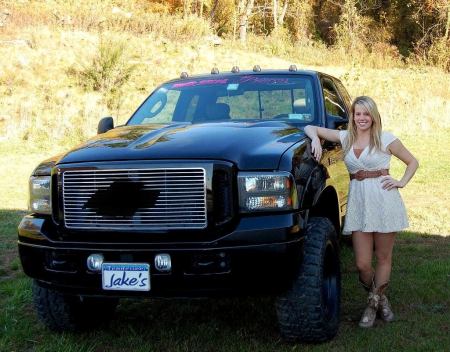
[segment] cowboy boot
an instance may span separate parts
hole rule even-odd
[[[368,286],[362,281],[360,276],[358,274],[357,279],[358,283],[369,293],[374,285],[374,274],[371,278],[371,282],[370,286]]]
[[[366,308],[364,311],[363,315],[358,325],[362,328],[368,328],[372,327],[375,321],[378,309],[380,297],[374,292],[373,291],[369,293],[369,295]]]
[[[369,296],[368,298],[366,307],[359,323],[360,328],[368,328],[372,327],[375,321],[378,309],[380,297],[376,294],[374,281],[374,277],[372,277],[372,286],[370,287],[366,285],[361,281],[360,277],[358,277],[358,280],[365,290],[369,292]]]
[[[387,288],[388,284],[389,286],[389,281],[383,283],[376,288],[376,292],[379,296],[380,298],[378,307],[378,311],[382,320],[386,322],[392,322],[394,319],[394,315],[391,309],[391,305],[384,293]]]

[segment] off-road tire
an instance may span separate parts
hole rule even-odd
[[[40,286],[35,279],[33,285],[34,304],[39,318],[43,324],[53,331],[66,331],[73,332],[93,329],[110,320],[118,304],[118,299],[85,297],[75,296],[66,294]]]
[[[291,288],[278,298],[276,304],[279,324],[282,333],[287,341],[296,342],[319,343],[329,341],[337,334],[339,323],[341,287],[340,261],[338,243],[335,228],[327,218],[310,218],[308,226],[304,245],[302,261],[298,273]]]

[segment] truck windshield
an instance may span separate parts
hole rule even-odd
[[[293,75],[259,75],[237,76],[231,75],[208,79],[199,79],[195,78],[171,82],[161,86],[153,92],[129,120],[128,125],[181,122],[201,123],[214,121],[235,120],[270,120],[274,119],[287,120],[294,123],[309,124],[317,124],[317,101],[312,84],[312,80],[309,76]]]

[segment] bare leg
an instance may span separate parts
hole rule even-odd
[[[357,231],[353,231],[352,236],[353,245],[355,256],[356,266],[358,270],[361,281],[366,285],[370,287],[372,284],[371,280],[374,273],[373,265],[372,264],[373,258],[374,238],[374,234],[365,232]]]
[[[366,233],[359,231],[354,231],[352,236],[356,263],[360,279],[365,285],[371,287],[366,308],[360,321],[359,326],[363,328],[369,328],[373,326],[378,310],[381,314],[381,318],[387,322],[391,322],[394,318],[389,301],[384,293],[389,283],[392,265],[392,252],[395,241],[396,233]],[[374,272],[372,263],[374,251],[376,259],[376,269],[374,287],[371,279]]]
[[[389,281],[391,273],[392,263],[392,254],[396,236],[395,232],[391,233],[374,233],[373,237],[375,245],[375,253],[377,264],[376,266],[375,283],[377,287],[382,284]]]
[[[375,277],[376,287],[376,294],[378,295],[379,299],[378,311],[382,319],[386,322],[390,322],[394,320],[394,314],[392,311],[391,305],[385,294],[384,294],[389,284],[392,265],[392,254],[395,241],[396,233],[374,233],[375,249],[375,253],[377,260],[376,279]]]
[[[368,296],[366,307],[360,320],[359,325],[362,328],[368,328],[372,327],[375,321],[378,309],[378,296],[375,297],[372,279],[374,272],[373,266],[374,238],[374,234],[360,231],[354,231],[352,235],[353,245],[355,256],[356,266],[358,270],[360,279],[365,286],[365,288],[369,293],[369,298]]]

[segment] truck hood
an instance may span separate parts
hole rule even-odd
[[[277,169],[282,154],[294,144],[305,138],[305,134],[297,127],[286,122],[270,121],[254,122],[222,122],[202,124],[178,123],[180,124],[140,125],[119,127],[94,137],[79,145],[65,154],[59,160],[57,164],[133,160],[220,160],[232,162],[242,170],[272,170]]]

